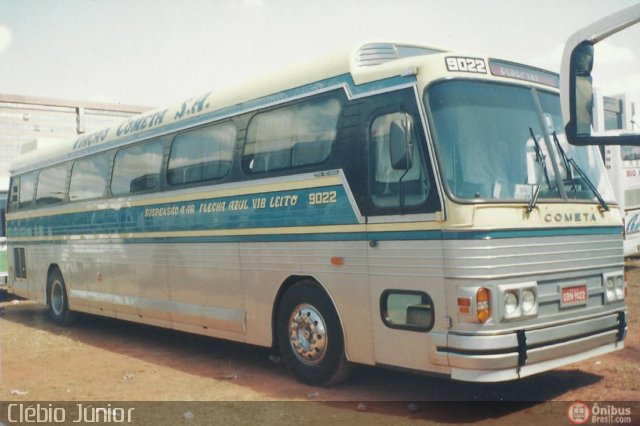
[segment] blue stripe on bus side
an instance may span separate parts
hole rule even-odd
[[[358,223],[343,186],[337,185],[326,187],[204,199],[199,199],[155,205],[88,211],[9,220],[8,225],[8,235],[13,239],[23,237],[87,235],[108,234],[129,234],[155,232],[177,232],[258,228],[303,227],[309,226],[350,225]]]

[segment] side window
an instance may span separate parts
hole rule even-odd
[[[430,188],[428,175],[421,152],[420,141],[417,137],[414,121],[411,115],[401,112],[396,112],[376,117],[372,122],[370,129],[370,135],[371,147],[370,151],[371,171],[371,198],[373,206],[382,212],[389,213],[402,213],[404,208],[410,208],[422,205],[427,201]]]
[[[105,193],[108,180],[109,160],[106,155],[100,155],[79,160],[73,165],[70,182],[69,195],[70,201],[75,201],[84,200],[102,197]]]
[[[428,331],[432,329],[435,319],[433,302],[430,296],[424,292],[401,290],[385,290],[381,296],[380,303],[381,317],[384,324],[390,328],[405,329],[416,331]]]
[[[17,200],[19,209],[33,207],[33,199],[35,194],[36,180],[36,172],[33,172],[20,176],[14,183],[12,202]]]
[[[8,202],[8,209],[13,210],[19,209],[19,201],[20,177],[16,176],[11,179],[11,187]]]
[[[163,148],[161,142],[157,140],[121,149],[117,153],[114,162],[113,174],[111,182],[111,190],[113,195],[120,195],[150,190],[156,188],[159,183],[159,177],[163,156]]]
[[[63,201],[66,193],[67,181],[67,166],[63,165],[43,170],[39,173],[36,195],[36,205],[43,205],[59,203]]]
[[[172,146],[167,173],[168,182],[172,185],[178,185],[220,179],[226,176],[230,171],[236,133],[236,127],[231,123],[224,123],[180,134],[175,137]]]
[[[243,164],[247,173],[260,173],[322,163],[329,157],[337,131],[337,124],[341,106],[339,100],[332,98],[326,98],[292,105],[256,115],[249,124],[243,156]]]

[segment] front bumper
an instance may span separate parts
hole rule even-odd
[[[490,382],[510,380],[520,378],[623,348],[627,330],[626,311],[619,312],[576,322],[536,329],[524,330],[498,335],[469,335],[450,333],[447,339],[447,347],[437,347],[438,355],[446,355],[451,369],[451,378],[458,380],[480,382]]]

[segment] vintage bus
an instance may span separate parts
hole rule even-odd
[[[9,291],[47,305],[53,321],[66,325],[81,311],[273,348],[279,352],[295,377],[307,383],[326,386],[344,380],[352,364],[389,366],[467,381],[501,381],[515,379],[623,348],[627,328],[621,220],[598,148],[569,146],[564,138],[557,74],[511,62],[412,44],[375,42],[227,91],[207,94],[124,122],[118,126],[25,154],[13,163],[8,209]]]

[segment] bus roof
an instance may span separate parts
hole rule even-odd
[[[37,148],[16,158],[11,167],[11,174],[20,173],[145,139],[175,132],[193,126],[264,107],[277,100],[288,100],[304,96],[313,83],[341,76],[349,76],[350,84],[357,86],[389,78],[415,74],[415,56],[426,56],[438,57],[453,55],[450,51],[413,43],[377,42],[367,42],[350,49],[336,52],[317,61],[289,68],[287,71],[257,79],[241,85],[214,93],[210,92],[196,98],[192,98],[172,107],[154,110],[145,114],[134,116],[122,122],[119,126],[108,128],[72,139],[49,144],[39,144]],[[522,72],[524,66],[500,60],[500,64],[510,64],[520,69],[512,72]],[[512,75],[495,74],[492,69],[493,76],[517,78]],[[296,93],[296,88],[305,87],[307,91]],[[332,88],[345,82],[337,80]]]

